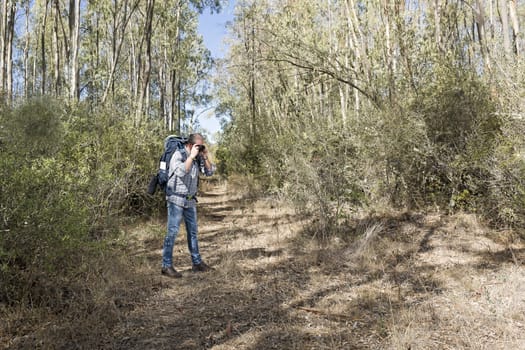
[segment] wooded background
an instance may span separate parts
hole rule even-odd
[[[281,0],[238,0],[227,40],[229,51],[225,59],[213,60],[196,29],[200,11],[221,11],[220,0],[44,0],[26,1],[0,0],[0,292],[0,312],[8,314],[17,307],[25,307],[28,314],[17,315],[23,321],[40,319],[29,311],[40,308],[75,322],[85,322],[85,309],[107,311],[103,296],[116,292],[103,267],[118,266],[120,226],[133,218],[150,215],[162,205],[163,198],[145,195],[148,178],[153,172],[166,134],[200,131],[195,110],[212,106],[224,122],[215,155],[222,175],[243,174],[255,187],[294,202],[297,209],[317,219],[316,233],[329,238],[358,207],[372,213],[398,209],[476,212],[491,225],[522,233],[525,226],[525,73],[524,46],[525,0]],[[16,333],[16,321],[8,329]]]
[[[197,33],[198,13],[206,8],[214,12],[221,8],[219,1],[209,0],[180,1],[128,0],[113,1],[49,0],[23,1],[1,0],[2,16],[0,20],[0,90],[5,101],[11,102],[36,96],[51,96],[84,102],[92,108],[108,104],[133,118],[134,125],[140,126],[145,120],[153,118],[162,120],[166,129],[179,130],[187,106],[201,103],[206,97],[202,87],[203,78],[212,61],[209,51],[204,47],[202,39]]]
[[[186,133],[199,130],[195,110],[205,105],[210,98],[205,86],[213,61],[197,30],[199,12],[218,11],[222,4],[213,0],[193,1],[117,0],[113,1],[49,0],[22,1],[0,0],[0,338],[0,348],[6,340],[39,328],[52,317],[60,317],[62,324],[72,327],[46,343],[56,344],[73,339],[100,339],[96,334],[106,334],[121,312],[114,302],[115,295],[127,296],[128,301],[139,298],[145,289],[131,273],[132,269],[122,228],[142,217],[157,216],[164,204],[162,195],[148,196],[145,191],[150,176],[155,173],[165,137],[171,133]]]
[[[230,53],[219,68],[222,73],[217,94],[224,110],[234,120],[225,129],[223,146],[218,153],[232,172],[241,169],[261,177],[269,190],[298,200],[298,206],[318,214],[328,230],[337,222],[349,203],[375,207],[380,204],[414,207],[434,206],[448,210],[471,210],[479,212],[497,225],[523,225],[523,173],[524,41],[521,27],[525,14],[525,2],[513,0],[483,1],[303,1],[243,1],[238,6],[236,19],[231,28]]]

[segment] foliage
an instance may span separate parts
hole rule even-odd
[[[1,131],[0,179],[1,183],[0,224],[0,276],[3,282],[0,286],[0,302],[9,305],[27,305],[48,307],[56,313],[74,298],[74,293],[81,293],[82,276],[92,269],[97,256],[111,250],[107,244],[117,231],[118,218],[127,213],[141,211],[153,203],[143,195],[149,169],[154,169],[153,145],[154,135],[131,128],[117,116],[101,112],[96,115],[89,114],[80,107],[72,109],[57,101],[46,99],[35,99],[11,110],[4,111],[0,119]]]
[[[0,29],[8,40],[2,42],[0,61],[0,278],[0,310],[40,311],[63,316],[77,325],[104,308],[101,324],[115,315],[111,296],[114,285],[128,277],[120,268],[123,253],[114,246],[121,224],[143,215],[149,215],[163,203],[163,198],[146,196],[145,189],[160,153],[162,136],[174,130],[192,132],[199,123],[193,109],[209,103],[208,87],[204,82],[214,62],[197,29],[198,14],[206,10],[220,11],[222,2],[215,0],[169,1],[93,1],[19,2],[8,0],[3,2],[8,11]],[[108,270],[123,272],[119,278],[108,277]]]
[[[13,17],[0,22],[0,32],[5,34],[12,29],[14,37],[2,44],[0,75],[0,101],[9,103],[37,96],[53,96],[74,103],[81,101],[94,109],[104,106],[122,111],[135,126],[146,125],[153,119],[166,130],[191,132],[197,122],[194,109],[206,105],[210,102],[206,80],[213,65],[213,60],[198,31],[198,15],[208,9],[213,13],[221,10],[222,2],[218,0],[166,1],[143,1],[135,0],[113,1],[106,0],[90,1],[83,5],[80,0],[68,1],[42,2],[5,0],[4,4],[7,9],[11,9]]]
[[[218,155],[224,161],[223,171],[251,172],[269,190],[296,200],[298,208],[315,214],[321,223],[321,231],[331,231],[354,205],[378,206],[386,202],[395,206],[475,211],[495,221],[523,225],[524,219],[521,208],[523,202],[521,178],[523,137],[514,130],[522,130],[508,115],[521,114],[524,89],[521,83],[519,58],[523,51],[511,53],[502,35],[509,36],[508,29],[491,16],[492,28],[484,27],[479,17],[484,15],[485,2],[481,1],[471,6],[460,1],[442,7],[439,2],[379,3],[375,1],[323,2],[303,0],[294,2],[244,1],[238,5],[236,21],[232,24],[230,54],[221,67],[217,95],[221,97],[221,110],[227,112],[230,122],[224,130]],[[490,54],[499,50],[507,52],[503,59]],[[515,39],[516,48],[520,47],[520,39]]]
[[[427,82],[418,95],[405,109],[409,110],[405,113],[417,122],[397,120],[395,125],[390,125],[393,129],[394,134],[385,132],[388,139],[404,148],[393,146],[391,150],[385,150],[389,155],[390,170],[398,182],[404,185],[394,194],[405,198],[404,202],[413,205],[437,204],[442,207],[449,205],[454,209],[473,209],[476,203],[470,202],[477,196],[487,196],[488,167],[487,162],[491,157],[497,139],[501,133],[499,119],[495,114],[495,103],[491,100],[488,88],[477,76],[468,70],[442,65],[437,63],[429,76],[425,78]],[[396,138],[396,134],[406,135],[408,139]]]

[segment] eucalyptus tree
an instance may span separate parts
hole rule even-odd
[[[171,0],[167,1],[115,0],[49,0],[25,1],[2,0],[0,22],[0,94],[10,99],[13,92],[17,98],[26,98],[36,95],[52,95],[74,102],[79,100],[88,101],[93,108],[100,106],[114,106],[127,115],[137,125],[152,120],[169,129],[180,129],[186,118],[191,118],[191,106],[206,102],[206,95],[201,87],[213,62],[197,31],[198,13],[207,10],[214,12],[221,10],[221,2],[217,0]],[[19,79],[17,91],[13,87],[13,77]]]
[[[4,93],[7,100],[11,100],[12,96],[13,80],[12,64],[13,54],[13,48],[15,28],[16,1],[10,0],[2,0],[0,3],[1,12],[0,10],[0,98]]]
[[[156,17],[154,43],[155,48],[152,59],[154,63],[153,88],[152,92],[155,96],[154,108],[168,130],[175,130],[180,132],[191,106],[206,104],[206,94],[197,89],[206,78],[212,63],[209,51],[205,48],[202,39],[197,32],[197,25],[198,17],[191,4],[178,1],[167,1],[158,6]]]
[[[291,1],[246,1],[238,2],[235,20],[230,29],[230,53],[225,62],[221,96],[225,96],[223,109],[229,111],[232,121],[224,138],[229,141],[222,148],[232,147],[228,157],[240,156],[237,163],[254,158],[261,175],[274,179],[279,186],[296,190],[301,183],[301,175],[283,185],[300,162],[304,162],[303,175],[314,167],[320,153],[330,158],[334,152],[343,156],[332,161],[345,167],[347,184],[340,187],[356,185],[371,196],[384,194],[411,202],[411,197],[432,198],[431,191],[442,191],[444,198],[453,198],[461,188],[480,186],[485,180],[472,169],[486,167],[490,158],[488,150],[500,131],[494,104],[505,96],[516,95],[512,105],[517,105],[523,90],[509,88],[517,81],[523,46],[520,24],[523,20],[523,2],[514,0],[445,0],[379,1],[366,0],[324,1],[299,0]],[[316,189],[315,179],[321,182],[326,172],[320,171],[310,179],[310,189]],[[250,149],[258,150],[250,159]],[[339,146],[327,147],[327,141]],[[334,192],[326,196],[335,199]],[[495,87],[504,85],[501,92]]]

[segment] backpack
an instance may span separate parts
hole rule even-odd
[[[156,192],[157,186],[161,188],[164,192],[168,191],[167,185],[169,180],[169,167],[171,159],[173,155],[176,150],[183,150],[187,141],[187,138],[179,136],[171,135],[164,140],[164,151],[160,158],[159,167],[157,174],[152,176],[150,182],[148,186],[147,193],[152,195]]]

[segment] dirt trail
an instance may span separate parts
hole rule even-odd
[[[301,219],[289,209],[270,199],[253,201],[231,194],[226,183],[208,188],[199,200],[199,239],[202,256],[216,271],[200,274],[192,274],[184,233],[179,233],[174,252],[174,264],[185,276],[181,279],[169,279],[160,275],[159,269],[164,222],[152,223],[133,234],[141,248],[140,253],[144,260],[142,273],[153,275],[151,297],[136,305],[115,329],[112,348],[117,349],[459,349],[525,349],[525,251],[522,245],[497,243],[489,237],[496,236],[471,216],[461,215],[450,217],[404,214],[354,220],[341,234],[322,244],[311,238],[314,225],[307,218]]]

